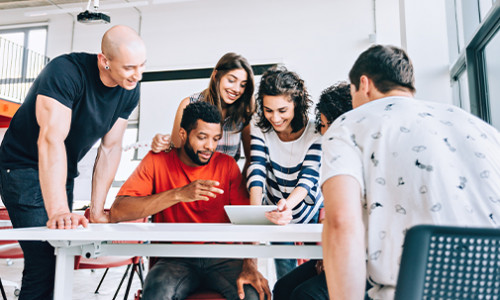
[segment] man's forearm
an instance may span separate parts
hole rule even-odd
[[[48,139],[41,137],[38,141],[39,163],[39,179],[45,207],[49,218],[55,215],[63,213],[67,213],[71,210],[68,205],[66,190],[67,171],[66,150],[63,142],[51,141]]]
[[[110,222],[114,223],[119,222],[135,220],[142,218],[144,218],[157,213],[180,202],[180,197],[178,191],[180,189],[174,189],[166,191],[160,193],[147,196],[117,196],[110,210]]]
[[[117,145],[112,147],[106,148],[101,145],[98,150],[94,167],[92,181],[91,204],[90,203],[91,214],[101,215],[104,211],[104,206],[107,194],[116,174],[121,156],[121,145]]]

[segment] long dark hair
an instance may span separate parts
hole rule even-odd
[[[294,103],[294,117],[291,122],[292,132],[297,132],[306,126],[309,119],[308,116],[308,110],[312,103],[312,101],[303,81],[295,72],[289,71],[284,67],[272,67],[265,72],[261,79],[257,96],[257,111],[258,119],[257,126],[267,133],[272,127],[269,121],[265,118],[263,110],[263,99],[265,95],[272,96],[277,96],[284,95],[289,97]]]
[[[226,119],[237,128],[239,124],[244,125],[240,128],[240,132],[250,121],[254,110],[254,100],[253,96],[254,90],[254,75],[251,66],[245,58],[240,55],[230,52],[221,57],[216,65],[210,78],[209,87],[203,91],[204,101],[205,101],[214,105],[222,112],[221,100],[220,93],[220,81],[223,76],[232,70],[239,69],[244,69],[247,74],[247,81],[244,92],[237,101],[227,107]]]

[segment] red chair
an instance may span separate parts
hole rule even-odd
[[[0,259],[20,259],[24,258],[22,249],[17,241],[13,240],[11,241],[0,241]],[[11,220],[5,207],[0,207],[0,220]],[[15,282],[7,281],[3,282],[9,285],[13,285],[15,289],[13,295],[18,296],[20,292],[19,286]],[[4,300],[7,300],[6,294],[3,285],[1,278],[0,281],[0,291]],[[0,229],[8,229],[12,228],[12,226],[2,226]]]
[[[193,294],[184,299],[186,300],[227,300],[223,296],[218,293],[213,291],[203,290],[201,291],[197,291]],[[142,290],[138,290],[138,292],[133,296],[135,296],[134,300],[140,300],[142,296]]]
[[[133,257],[113,256],[106,256],[95,258],[87,258],[79,256],[76,256],[74,270],[85,269],[99,269],[106,268],[106,269],[94,293],[97,294],[105,277],[106,277],[108,270],[113,267],[127,266],[115,293],[112,299],[116,299],[122,285],[128,274],[129,274],[129,278],[124,298],[127,299],[133,279],[134,274],[137,273],[143,287],[144,282],[143,271],[143,266],[142,257],[137,256]],[[148,217],[128,222],[140,222],[144,223],[147,222],[147,218]],[[89,219],[90,213],[89,208],[85,210],[85,217]],[[116,241],[113,243],[121,243],[123,242]],[[131,272],[129,271],[132,266]]]

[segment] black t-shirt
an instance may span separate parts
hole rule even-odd
[[[48,64],[36,79],[29,91],[24,102],[13,117],[0,147],[0,167],[9,169],[30,168],[38,169],[38,153],[37,142],[40,128],[37,122],[35,112],[37,95],[49,96],[72,110],[70,130],[65,142],[68,170],[68,178],[78,177],[77,164],[93,145],[110,130],[118,118],[127,119],[139,101],[140,91],[139,85],[133,90],[126,90],[118,86],[111,88],[105,86],[100,79],[97,64],[97,55],[84,53],[73,53],[57,57]]]

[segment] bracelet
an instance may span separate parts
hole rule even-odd
[[[170,152],[174,147],[174,145],[171,141],[168,148],[163,151],[167,153]]]

